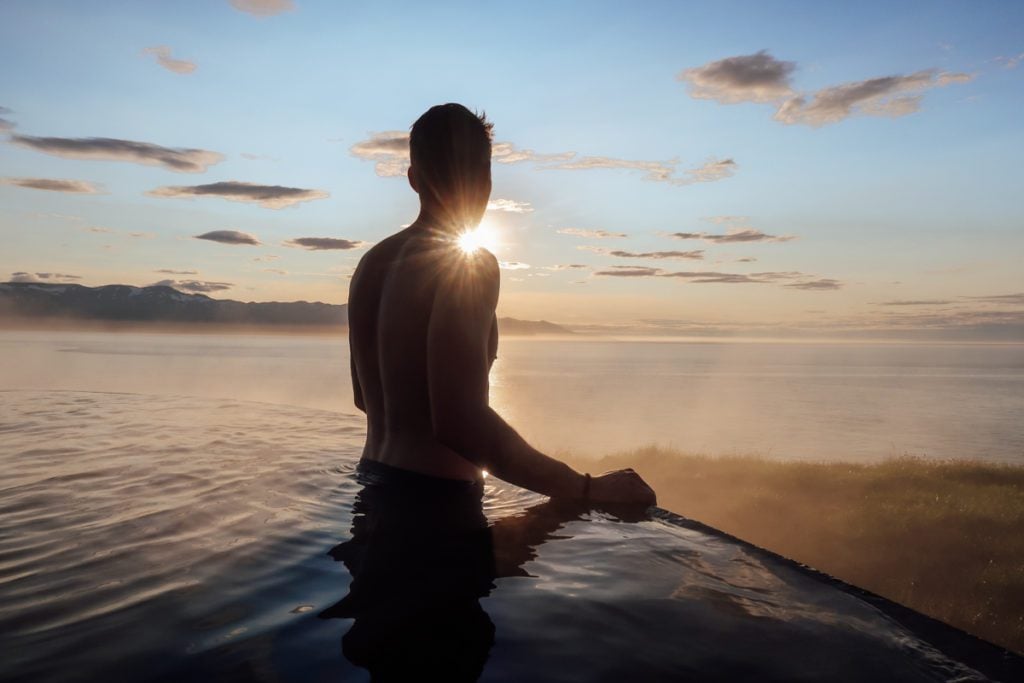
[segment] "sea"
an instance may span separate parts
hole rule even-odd
[[[1024,463],[1024,345],[782,343],[519,338],[503,338],[490,378],[492,406],[533,445],[545,451],[595,457],[653,445],[692,454],[749,455],[786,459],[868,462],[898,456]],[[183,409],[199,399],[248,401],[360,417],[353,404],[347,345],[343,336],[309,336],[43,332],[0,332],[0,386],[7,402],[18,404],[21,391],[84,392],[98,400],[123,394],[179,401]]]
[[[819,680],[836,671],[860,671],[879,680],[985,679],[846,593],[825,596],[795,568],[781,567],[724,540],[654,519],[547,507],[543,497],[488,479],[482,507],[506,570],[483,570],[480,591],[396,624],[347,599],[362,561],[351,545],[365,516],[355,501],[366,492],[355,474],[366,422],[353,405],[344,337],[44,331],[5,331],[0,334],[0,675],[3,681],[167,680],[368,681],[373,658],[403,633],[412,655],[383,657],[386,666],[454,653],[422,671],[434,680],[696,680],[709,671],[744,677],[776,669],[765,680]],[[707,455],[756,454],[767,458],[867,462],[902,455],[1024,464],[1024,346],[835,344],[507,338],[491,373],[491,405],[534,445],[549,452],[592,457],[653,445]],[[443,575],[450,542],[415,511],[402,517],[421,526],[394,536],[418,539],[420,554],[384,564],[404,568],[368,592],[408,606]],[[466,632],[474,637],[470,664],[463,655]]]

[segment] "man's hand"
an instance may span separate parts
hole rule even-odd
[[[603,503],[641,504],[648,506],[656,504],[656,495],[653,489],[631,468],[607,472],[591,480],[589,497],[592,502]]]

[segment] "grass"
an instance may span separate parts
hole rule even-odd
[[[599,463],[576,461],[576,465],[594,472],[627,466],[635,468],[656,489],[661,507],[700,521],[872,591],[1007,648],[1024,653],[1024,467],[965,461],[934,461],[915,458],[901,458],[870,464],[776,461],[755,457],[701,457],[652,448],[605,457]]]

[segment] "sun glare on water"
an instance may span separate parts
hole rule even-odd
[[[460,249],[466,254],[470,254],[481,248],[494,252],[498,245],[498,238],[496,230],[492,226],[482,223],[477,228],[462,233],[457,239],[457,243]]]

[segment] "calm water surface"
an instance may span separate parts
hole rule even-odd
[[[176,354],[123,353],[120,371],[166,382],[149,393],[14,388],[0,391],[0,681],[368,681],[367,667],[414,665],[396,680],[560,681],[803,680],[981,681],[984,668],[861,599],[790,565],[720,536],[654,516],[560,507],[536,495],[489,480],[482,493],[484,534],[446,522],[443,504],[412,496],[403,514],[380,517],[367,512],[372,497],[353,474],[362,441],[363,420],[333,411],[184,393],[182,367],[192,367],[179,346]],[[287,377],[286,368],[322,365],[322,347],[307,342],[292,347],[277,340],[211,350],[186,339],[207,379],[215,385],[242,367],[264,367],[269,382]],[[101,356],[80,342],[63,356],[45,347],[27,352],[51,359]]]
[[[778,458],[871,460],[907,454],[939,458],[965,458],[1024,463],[1024,346],[707,343],[661,343],[535,340],[510,338],[503,340],[492,374],[492,403],[529,440],[544,449],[597,456],[650,444],[709,454],[758,454]],[[348,370],[347,346],[343,339],[314,337],[9,332],[0,334],[0,387],[11,389],[62,389],[256,401],[354,414]]]

